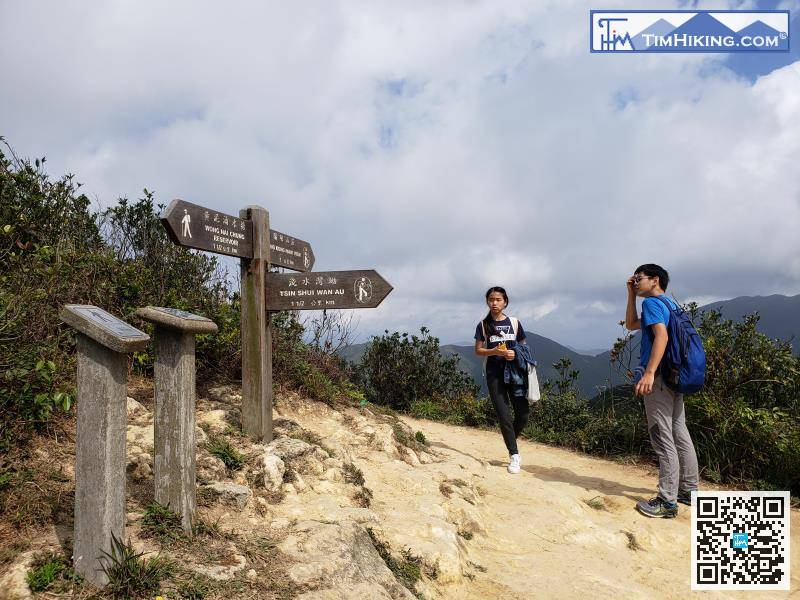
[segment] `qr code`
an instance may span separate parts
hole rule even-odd
[[[724,492],[702,491],[692,493],[692,518],[691,579],[693,590],[734,589],[764,589],[789,590],[790,574],[790,515],[789,492]]]

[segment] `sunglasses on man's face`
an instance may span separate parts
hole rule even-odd
[[[637,284],[643,279],[651,279],[651,277],[650,276],[642,275],[637,275],[632,278],[632,279],[635,284]]]

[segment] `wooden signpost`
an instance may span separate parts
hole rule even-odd
[[[181,200],[175,200],[166,208],[161,220],[173,242],[178,245],[241,258],[241,292],[242,382],[242,430],[257,441],[270,442],[272,437],[272,347],[269,311],[374,308],[391,292],[392,286],[373,270],[355,271],[311,272],[315,261],[314,253],[309,243],[270,228],[268,211],[261,206],[248,206],[236,217]],[[298,271],[302,275],[269,273],[271,265]]]
[[[313,310],[371,308],[377,307],[392,290],[392,286],[374,270],[357,270],[350,271],[314,272],[301,275],[271,273],[267,275],[266,288],[267,310],[273,311],[286,310]]]
[[[178,245],[221,254],[250,259],[254,258],[253,233],[253,222],[248,215],[236,217],[181,200],[173,200],[160,218],[171,240]],[[269,237],[270,264],[303,272],[312,270],[315,259],[313,251],[309,243],[283,233],[272,230]]]
[[[252,223],[248,220],[215,211],[178,199],[172,201],[163,214],[161,221],[172,241],[178,245],[243,258],[253,258],[253,241]]]
[[[298,271],[305,272],[310,271],[313,267],[315,259],[313,251],[309,243],[279,232],[272,230],[270,233],[269,245],[270,251],[270,261],[271,265],[287,268]]]

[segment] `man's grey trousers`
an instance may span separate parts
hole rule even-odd
[[[686,425],[684,409],[683,395],[673,392],[663,382],[661,375],[656,375],[652,392],[644,398],[648,428],[652,445],[659,460],[659,496],[667,502],[675,503],[678,491],[691,491],[697,489],[699,476],[696,452]]]

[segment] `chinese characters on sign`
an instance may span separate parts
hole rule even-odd
[[[173,242],[179,245],[242,258],[252,258],[252,225],[250,221],[215,211],[181,200],[174,200],[166,210],[161,220]]]
[[[270,250],[270,263],[274,265],[283,267],[302,272],[306,272],[311,270],[315,259],[313,251],[309,243],[271,229],[269,242]]]
[[[266,284],[267,310],[313,310],[330,309],[373,308],[379,305],[393,288],[375,270],[339,271],[310,273],[306,275],[284,274],[268,274]]]

